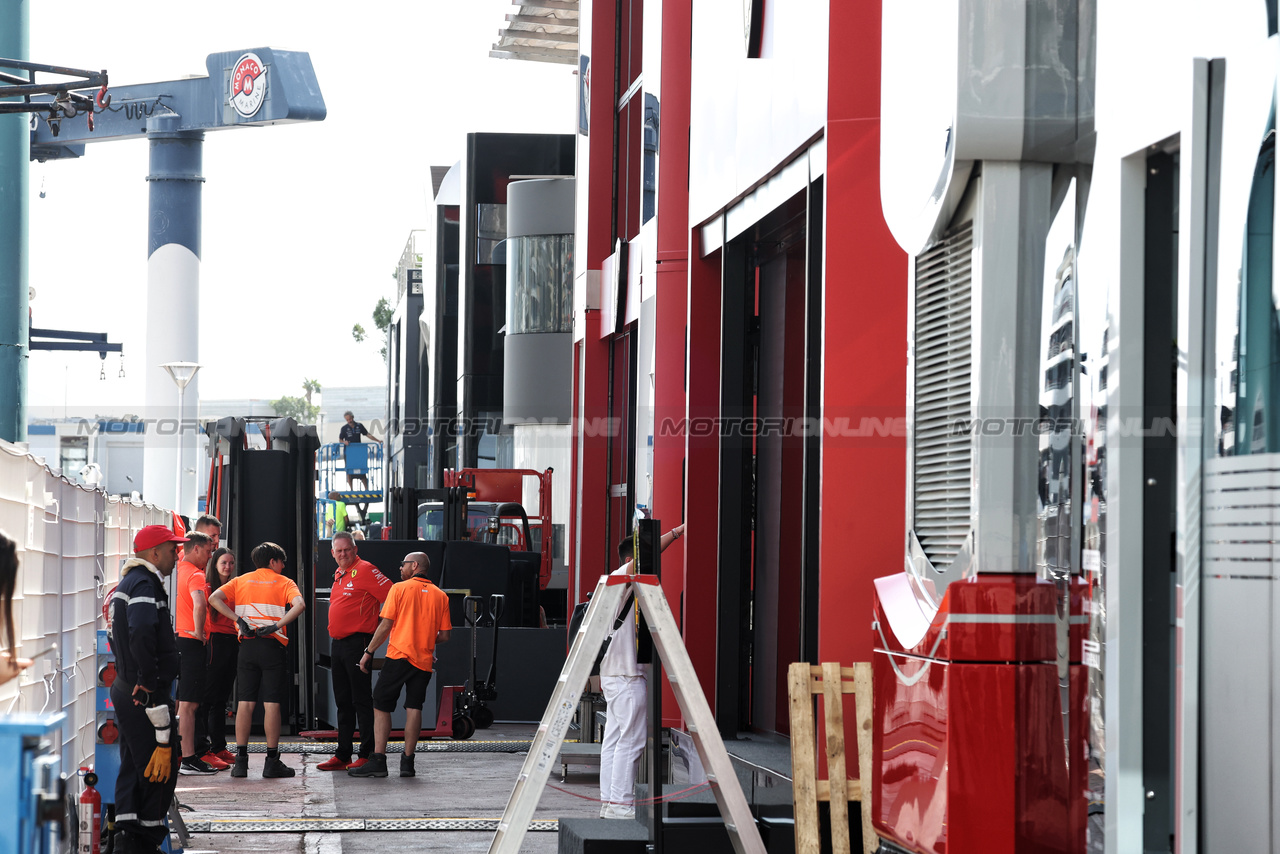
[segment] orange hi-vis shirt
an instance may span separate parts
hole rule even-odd
[[[208,610],[206,621],[206,631],[211,634],[216,633],[234,635],[238,635],[238,630],[234,621],[226,617],[210,606]],[[211,597],[214,589],[208,583],[206,577],[205,588],[206,601]]]
[[[207,603],[206,581],[203,569],[183,559],[177,566],[175,592],[175,630],[179,638],[196,638],[194,622],[194,605],[193,594],[198,593],[206,596]],[[206,633],[209,629],[207,613],[205,629]]]
[[[372,564],[364,560],[357,560],[348,570],[336,569],[331,589],[328,622],[329,635],[334,639],[343,639],[355,633],[371,634],[377,629],[380,607],[386,600],[393,583]]]
[[[448,597],[444,591],[425,578],[415,577],[392,586],[380,616],[394,621],[389,637],[388,658],[406,659],[416,668],[430,672],[433,665],[433,652],[438,632],[451,630]]]
[[[285,616],[293,600],[301,595],[298,587],[291,579],[268,568],[260,568],[252,572],[232,579],[220,587],[229,605],[233,607],[237,617],[245,619],[252,627],[256,628],[276,623]],[[283,628],[270,635],[284,645],[288,645],[287,634]]]

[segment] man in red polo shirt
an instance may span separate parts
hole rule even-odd
[[[333,689],[338,717],[338,740],[335,755],[317,766],[319,770],[333,771],[362,767],[374,749],[374,714],[371,674],[360,669],[359,663],[378,626],[380,610],[390,591],[392,582],[372,564],[358,557],[355,542],[349,533],[339,532],[332,539],[332,553],[338,565],[331,588],[329,615],[330,651]],[[358,753],[353,760],[353,739],[357,720],[361,737]]]

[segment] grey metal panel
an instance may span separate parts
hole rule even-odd
[[[969,222],[916,258],[914,269],[913,402],[912,481],[912,527],[928,559],[945,570],[960,550],[971,526],[971,486],[972,444],[969,432],[955,429],[971,420],[972,286],[973,226]]]
[[[503,420],[506,425],[526,422],[568,424],[571,411],[573,333],[561,333],[536,333],[507,336],[505,345],[503,402]]]
[[[576,180],[572,177],[512,181],[508,186],[506,238],[539,235],[573,234],[575,230],[575,216]]]
[[[1243,579],[1208,576],[1203,580],[1203,656],[1202,754],[1204,762],[1200,788],[1204,807],[1202,819],[1204,838],[1212,843],[1212,850],[1267,850],[1271,819],[1271,766],[1274,747],[1271,736],[1272,651],[1268,633],[1259,628],[1270,626],[1274,616],[1272,604],[1276,582],[1264,579]]]
[[[1123,854],[1142,850],[1142,818],[1145,807],[1142,753],[1143,593],[1141,573],[1121,570],[1142,565],[1144,500],[1142,444],[1126,440],[1117,417],[1107,419],[1107,508],[1105,565],[1110,568],[1105,587],[1106,631],[1104,671],[1106,722],[1105,791],[1105,837],[1107,854]],[[1144,197],[1146,181],[1146,150],[1121,161],[1119,197],[1119,279],[1108,291],[1110,323],[1107,402],[1108,412],[1141,412],[1143,407],[1144,333],[1143,298]]]
[[[980,427],[973,436],[973,498],[974,552],[979,573],[1032,572],[1039,498],[1036,478],[1023,475],[1037,471],[1039,455],[1038,438],[1033,432],[1013,429],[1015,423],[1034,423],[1040,416],[1039,342],[1045,241],[1050,223],[1051,167],[1045,164],[984,162],[974,233],[972,409]]]

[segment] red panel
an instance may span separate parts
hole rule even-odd
[[[658,264],[654,359],[655,385],[654,391],[653,516],[663,522],[664,530],[676,526],[684,519],[685,405],[685,327],[687,300],[687,264],[676,262]],[[677,541],[662,555],[662,586],[678,622],[684,621],[679,606],[684,588],[685,538]],[[680,723],[679,711],[668,685],[663,701],[664,725],[673,726]]]
[[[613,252],[611,224],[614,116],[618,94],[614,90],[615,14],[616,3],[612,0],[591,0],[591,86],[589,150],[586,177],[588,182],[586,268],[590,270],[600,270],[604,259]]]
[[[658,186],[657,259],[659,263],[671,259],[683,261],[688,258],[690,236],[688,227],[689,179],[689,143],[692,21],[691,0],[664,0],[662,6],[661,107]]]
[[[691,15],[690,0],[666,0],[662,5],[661,97],[660,150],[658,181],[656,314],[655,323],[655,387],[653,512],[668,528],[685,519],[685,464],[686,350],[688,294],[688,148]],[[681,539],[663,554],[663,588],[683,628],[684,612],[680,606],[684,592],[686,539]],[[664,726],[680,725],[680,713],[668,686],[664,692]]]
[[[599,576],[612,570],[616,561],[606,540],[606,515],[608,488],[608,350],[610,342],[599,338],[599,311],[587,311],[585,341],[577,345],[580,362],[575,378],[576,417],[573,426],[573,440],[579,456],[575,460],[575,481],[571,488],[570,506],[576,509],[580,522],[569,542],[578,544],[577,550],[569,549],[573,561],[569,568],[571,579],[575,569],[579,569],[579,587],[574,603],[585,601],[586,593],[594,588]]]
[[[913,850],[929,852],[1082,852],[1087,806],[1087,669],[1077,664],[1070,668],[1071,766],[1066,761],[1061,701],[1053,647],[1043,642],[1052,636],[1053,585],[1018,576],[981,577],[949,586],[940,610],[913,657],[874,653],[873,813],[881,834]],[[886,649],[892,650],[898,641],[891,624],[902,605],[902,574],[877,580],[876,616]],[[996,663],[995,652],[1033,653],[1042,660],[1023,663]],[[936,643],[942,626],[958,634],[981,628],[961,643]],[[913,631],[909,621],[897,616],[898,627]],[[917,652],[928,648],[938,651],[935,657]]]
[[[881,5],[877,3],[831,3],[829,35],[828,122],[850,119],[870,119],[878,122],[880,114],[881,30]],[[878,160],[875,171],[878,183]]]
[[[873,820],[881,834],[927,850],[939,850],[931,846],[935,841],[944,840],[945,798],[948,753],[946,737],[948,729],[947,680],[949,668],[939,663],[907,659],[894,659],[878,653],[873,660],[873,760],[872,764]],[[895,672],[895,663],[902,676]]]
[[[524,472],[517,470],[489,470],[480,469],[470,472],[477,501],[508,502],[523,503],[523,486]],[[530,506],[526,511],[530,516],[538,511]]]
[[[823,661],[866,661],[871,659],[871,582],[874,577],[900,570],[903,559],[906,455],[905,448],[907,259],[883,223],[879,193],[880,4],[874,3],[831,3],[830,20],[825,238],[824,379],[823,413],[829,424],[823,437],[821,514],[824,531],[840,530],[840,535],[821,538],[819,653]]]
[[[706,695],[714,711],[717,592],[719,493],[719,439],[716,427],[719,408],[721,253],[717,252],[705,259],[693,252],[689,264],[688,319],[688,418],[686,444],[687,473],[685,502],[687,530],[685,542],[685,595],[681,617],[685,642]]]

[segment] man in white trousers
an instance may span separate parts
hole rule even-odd
[[[644,747],[647,733],[646,716],[648,697],[647,681],[649,665],[636,662],[636,622],[632,597],[627,597],[615,618],[608,648],[599,668],[601,688],[607,705],[606,722],[601,748],[600,782],[601,818],[630,819],[635,817],[634,792],[638,763]],[[633,561],[632,540],[628,537],[618,544],[618,553],[624,564],[611,575],[631,574]],[[659,549],[663,551],[684,533],[685,525],[681,524],[661,537]]]

